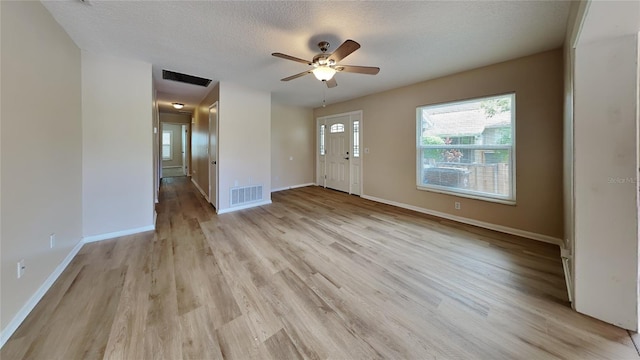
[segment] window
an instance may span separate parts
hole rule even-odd
[[[162,159],[165,160],[172,160],[172,138],[173,132],[171,131],[163,131],[162,134]]]
[[[344,132],[344,124],[338,123],[331,125],[330,129],[330,133],[335,133]]]
[[[355,158],[359,157],[359,121],[355,120],[357,121],[353,121],[353,155]]]
[[[515,204],[514,168],[515,112],[515,93],[497,96],[418,107],[417,112],[417,189],[440,192],[493,201]]]
[[[320,142],[319,140],[320,146],[320,155],[325,155],[325,128],[326,126],[324,124],[320,126]]]

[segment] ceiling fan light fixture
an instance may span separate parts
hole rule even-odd
[[[314,75],[318,80],[323,81],[327,81],[329,80],[335,75],[336,71],[334,68],[325,65],[321,65],[314,68],[312,71]]]
[[[174,108],[179,110],[183,108],[184,106],[184,104],[175,102],[173,103],[172,104],[172,105]]]

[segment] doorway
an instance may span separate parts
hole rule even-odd
[[[362,111],[353,112],[321,117],[316,120],[318,137],[317,160],[317,184],[328,188],[345,192],[356,195],[362,195],[362,162],[361,157],[362,135]]]
[[[218,103],[217,101],[209,107],[209,137],[208,141],[209,179],[209,184],[208,195],[209,201],[217,211],[218,207],[218,128]]]
[[[186,176],[188,173],[188,138],[189,126],[184,124],[174,123],[168,123],[162,122],[161,127],[160,141],[161,143],[160,149],[161,161],[161,178]]]

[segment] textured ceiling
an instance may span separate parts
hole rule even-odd
[[[563,1],[454,1],[449,2],[411,1],[304,2],[260,1],[106,1],[90,0],[89,4],[76,0],[42,2],[82,50],[140,60],[151,63],[161,106],[168,106],[173,100],[187,104],[185,110],[191,110],[218,81],[230,81],[261,90],[271,91],[275,100],[286,104],[316,107],[321,105],[323,97],[330,103],[353,98],[559,47],[563,44],[570,3]],[[281,78],[304,71],[307,65],[272,57],[271,52],[280,52],[310,60],[318,51],[316,44],[321,40],[330,41],[333,50],[345,39],[353,39],[363,46],[340,63],[351,65],[379,66],[381,70],[377,76],[343,73],[336,74],[337,88],[328,89],[311,75],[281,83]],[[213,79],[210,89],[161,80],[161,69],[165,69]]]

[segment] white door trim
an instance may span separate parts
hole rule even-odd
[[[219,156],[218,152],[219,148],[219,103],[217,101],[209,106],[209,125],[207,141],[208,165],[209,201],[215,208],[217,213],[219,207],[219,189],[218,191],[219,173],[218,161]],[[212,159],[211,143],[212,127],[212,114],[211,109],[216,108],[215,117],[216,118],[215,125],[216,142],[215,149],[216,159]],[[211,179],[212,166],[215,167],[215,185],[212,190],[212,177]],[[212,197],[215,201],[211,202]],[[214,165],[213,161],[217,162]]]

